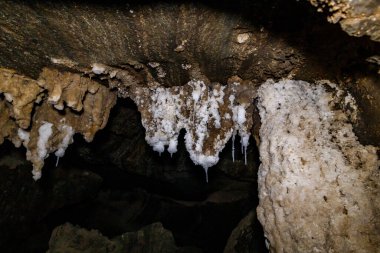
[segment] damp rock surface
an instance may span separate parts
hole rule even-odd
[[[262,224],[272,252],[379,252],[380,246],[379,233],[380,187],[379,160],[376,153],[377,149],[372,146],[364,146],[359,143],[350,123],[355,117],[355,105],[350,96],[340,95],[335,86],[328,83],[311,84],[301,81],[284,80],[277,83],[268,80],[259,90],[259,107],[262,124],[260,131],[260,158],[262,163],[259,170],[258,178],[260,203],[257,209],[259,219]]]

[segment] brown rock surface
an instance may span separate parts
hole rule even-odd
[[[0,102],[0,129],[1,127],[0,136],[0,144],[2,144],[3,143],[5,139],[9,139],[13,140],[17,134],[17,125],[13,119],[12,120],[10,110],[5,100],[2,99]],[[20,142],[17,146],[18,146],[22,145],[21,144]]]
[[[321,11],[326,10],[329,14],[328,20],[333,23],[339,22],[343,30],[349,34],[349,35],[358,37],[366,35],[370,37],[374,41],[380,42],[380,0],[309,0],[314,6],[318,7],[318,11],[323,12]]]
[[[10,140],[17,146],[24,145],[27,149],[27,159],[33,163],[34,168],[33,173],[35,179],[39,179],[44,161],[52,151],[58,157],[62,157],[68,145],[72,143],[72,138],[75,133],[81,133],[88,142],[92,141],[96,132],[106,126],[111,108],[116,104],[116,93],[111,91],[106,87],[88,78],[76,73],[66,72],[45,68],[37,81],[21,75],[16,74],[14,70],[0,69],[0,92],[5,94],[0,105],[1,115],[0,119],[1,129],[1,144],[5,138]],[[47,92],[47,98],[43,98],[43,92]],[[30,121],[33,116],[33,122]]]
[[[180,248],[176,246],[173,236],[170,231],[166,230],[161,223],[154,223],[136,232],[128,232],[118,237],[111,240],[104,236],[99,232],[95,230],[88,230],[74,226],[70,224],[65,224],[58,227],[53,231],[49,244],[49,248],[48,253],[57,253],[61,252],[72,253],[104,253],[102,252],[117,253],[127,252],[132,253],[184,253],[201,252],[200,250],[193,248]]]
[[[15,71],[2,68],[0,68],[0,93],[3,93],[6,100],[11,104],[10,109],[11,115],[16,121],[20,128],[26,129],[29,127],[33,108],[36,101],[41,100],[38,97],[42,91],[37,82],[37,81],[18,74]]]

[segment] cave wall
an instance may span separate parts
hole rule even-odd
[[[28,157],[35,165],[35,179],[39,178],[43,160],[49,152],[63,151],[71,143],[74,131],[82,134],[90,142],[98,130],[104,128],[117,97],[133,97],[144,117],[151,117],[148,112],[141,109],[142,105],[152,106],[148,100],[143,102],[132,91],[138,91],[148,98],[159,88],[166,91],[185,90],[191,79],[201,80],[209,89],[239,82],[244,88],[237,100],[237,104],[248,101],[246,109],[250,106],[256,95],[255,90],[269,78],[276,80],[284,78],[305,80],[311,82],[322,79],[328,79],[353,95],[358,104],[358,117],[352,121],[354,131],[362,144],[380,145],[380,95],[379,66],[376,56],[380,50],[378,39],[378,14],[377,1],[354,1],[348,6],[346,1],[309,1],[323,11],[332,12],[328,19],[334,23],[339,22],[348,35],[338,25],[328,24],[325,20],[326,16],[317,14],[315,8],[306,1],[240,1],[232,3],[228,1],[169,2],[130,2],[114,1],[107,3],[95,1],[11,1],[1,0],[0,5],[0,39],[1,93],[1,113],[2,137],[11,139],[18,146],[22,144],[29,149]],[[260,216],[268,234],[276,229],[285,235],[290,231],[271,227],[271,222],[263,218],[274,205],[262,203]],[[266,143],[259,138],[260,120],[257,112],[250,108],[249,118],[253,120],[253,134],[258,143]],[[340,223],[332,229],[339,231],[348,230],[346,237],[354,236],[345,226],[356,227],[349,222],[345,225]],[[272,251],[284,248],[279,239],[271,237]],[[40,149],[38,137],[47,132],[46,149]],[[225,163],[220,170],[229,172],[235,168],[235,164]],[[305,247],[309,249],[311,244],[289,246],[293,251]],[[351,215],[351,210],[343,211],[343,224]],[[352,180],[348,183],[358,184],[361,190],[365,182]],[[368,192],[360,191],[362,195],[376,195],[375,191]],[[367,228],[360,228],[357,241]],[[123,161],[112,161],[118,166],[123,167]],[[377,228],[372,228],[370,237],[376,235]],[[370,251],[373,244],[369,243],[363,249]],[[28,87],[29,96],[25,96],[24,87]],[[345,167],[352,177],[358,176]],[[45,123],[55,121],[54,127]],[[355,39],[351,36],[370,36]],[[283,190],[280,178],[279,193]],[[64,114],[67,121],[60,122]],[[346,200],[337,196],[338,202]],[[375,149],[370,152],[375,158]],[[332,248],[341,249],[332,243]],[[196,106],[187,102],[188,107]],[[328,234],[326,238],[336,236]]]
[[[2,52],[0,56],[0,65],[7,68],[14,69],[19,73],[37,79],[43,67],[52,66],[78,72],[78,65],[87,67],[94,63],[123,67],[134,66],[144,67],[152,76],[153,80],[165,86],[183,85],[192,78],[207,79],[225,84],[231,76],[237,75],[246,80],[250,80],[252,86],[258,86],[269,78],[279,79],[285,77],[310,81],[321,79],[328,79],[344,87],[348,87],[362,107],[363,124],[359,124],[356,130],[359,136],[365,143],[379,145],[380,138],[378,113],[380,108],[376,91],[372,97],[367,97],[368,93],[378,89],[377,64],[366,62],[367,58],[375,55],[380,51],[379,44],[368,39],[351,37],[341,30],[339,26],[328,24],[325,20],[325,16],[317,13],[315,8],[307,2],[297,1],[240,1],[232,3],[227,1],[174,2],[176,3],[142,1],[129,3],[113,1],[106,4],[96,1],[10,1],[2,0],[0,4],[0,48]],[[370,12],[376,4],[376,0],[366,3],[355,1],[350,4],[358,3],[357,12]],[[329,14],[327,7],[331,5],[335,8],[334,1],[313,1],[314,5],[328,6],[322,8]],[[372,31],[377,31],[376,21],[368,23]],[[352,4],[350,13],[354,13],[356,7]]]

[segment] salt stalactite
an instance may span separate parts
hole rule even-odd
[[[212,87],[199,80],[192,80],[185,85],[168,88],[158,88],[136,87],[130,92],[132,99],[135,101],[142,116],[142,123],[146,130],[146,140],[152,146],[154,150],[160,153],[164,152],[166,146],[171,155],[177,151],[178,137],[181,129],[186,129],[185,141],[186,147],[192,160],[196,165],[200,165],[204,168],[206,175],[206,180],[208,180],[208,169],[216,164],[219,160],[219,154],[233,134],[238,132],[242,139],[242,145],[246,148],[250,134],[249,130],[252,126],[252,115],[246,111],[253,104],[249,103],[240,104],[235,99],[235,91],[241,84],[235,83],[224,86],[216,84]]]
[[[258,217],[263,226],[271,252],[379,252],[380,246],[379,228],[380,224],[380,181],[379,162],[375,147],[360,145],[349,122],[355,118],[355,103],[351,96],[345,96],[343,92],[328,82],[312,84],[301,81],[284,80],[277,83],[269,80],[259,88],[258,95],[258,107],[262,123],[260,130],[260,158],[262,162],[259,170],[258,179],[260,204],[257,209]]]
[[[65,152],[67,148],[73,141],[74,130],[71,126],[63,124],[64,125],[60,125],[60,128],[57,130],[62,133],[63,133],[64,136],[61,143],[59,144],[57,148],[58,148],[56,152],[54,153],[57,159],[56,162],[56,167],[57,167],[59,162],[59,158],[64,156]]]
[[[54,153],[58,159],[59,157],[63,157],[66,149],[73,141],[73,136],[76,132],[82,134],[85,140],[89,142],[93,140],[95,133],[106,125],[109,115],[111,109],[116,102],[116,94],[112,93],[106,88],[98,84],[97,90],[94,94],[90,92],[86,93],[81,102],[83,107],[81,113],[73,113],[71,108],[63,108],[64,113],[63,115],[52,105],[46,102],[36,108],[36,112],[34,116],[35,121],[30,131],[30,140],[26,146],[27,150],[27,159],[33,163],[33,171],[34,175],[39,175],[44,164],[44,160],[50,153]],[[41,133],[36,130],[43,122],[48,122],[52,124],[52,133],[47,140],[46,145],[47,155],[44,157],[39,156],[36,152],[36,140],[41,139]]]
[[[46,157],[47,159],[48,153],[47,148],[49,139],[53,132],[52,129],[53,124],[49,122],[42,122],[42,125],[39,127],[38,132],[37,150],[38,160],[43,161]],[[33,175],[33,179],[38,180],[41,176],[41,171],[35,169],[32,171]]]
[[[116,102],[116,92],[111,91],[106,87],[88,78],[76,73],[62,72],[52,69],[45,68],[37,81],[17,74],[13,71],[5,69],[0,69],[0,93],[4,93],[4,98],[0,98],[0,125],[2,129],[0,136],[0,141],[6,138],[12,141],[16,147],[23,145],[27,150],[26,158],[33,163],[33,179],[38,180],[41,176],[41,170],[48,155],[55,152],[57,159],[63,156],[67,148],[73,141],[73,135],[80,132],[88,142],[92,141],[95,133],[106,125],[110,110]],[[34,109],[33,122],[30,122]],[[42,97],[46,94],[46,98]]]
[[[186,147],[194,163],[203,167],[206,173],[206,180],[208,180],[208,169],[216,164],[219,159],[219,154],[233,134],[239,134],[246,162],[246,151],[250,134],[249,130],[252,126],[252,96],[247,100],[241,99],[239,92],[246,91],[247,87],[231,80],[226,86],[215,83],[211,85],[199,80],[193,80],[182,86],[167,88],[160,87],[146,71],[145,77],[139,77],[134,67],[130,66],[125,69],[119,69],[100,64],[93,64],[90,71],[84,71],[89,77],[81,74],[47,68],[45,67],[36,81],[6,69],[0,69],[0,91],[3,95],[0,99],[0,125],[3,129],[0,136],[0,140],[9,139],[17,146],[23,145],[27,150],[27,159],[33,163],[33,178],[36,180],[40,178],[45,159],[52,153],[56,154],[58,166],[59,158],[64,156],[66,149],[73,141],[73,134],[80,133],[88,143],[94,138],[95,133],[106,125],[110,110],[116,102],[116,96],[125,97],[131,97],[136,103],[142,115],[142,122],[146,130],[146,141],[160,154],[167,149],[171,156],[177,151],[178,139],[181,128],[186,130],[185,141]],[[109,87],[104,86],[89,78],[95,74],[108,81]],[[31,125],[31,116],[34,120]],[[234,76],[235,80],[241,80]]]
[[[235,161],[235,140],[236,134],[237,133],[233,132],[232,139],[232,159],[234,163]]]

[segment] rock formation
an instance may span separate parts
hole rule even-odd
[[[13,71],[2,68],[1,73],[3,78],[0,84],[0,91],[4,96],[1,101],[1,108],[4,113],[1,115],[2,135],[10,140],[17,146],[24,145],[27,149],[27,159],[33,163],[33,176],[36,180],[40,178],[44,161],[53,151],[58,158],[63,156],[75,133],[81,133],[87,141],[91,141],[97,131],[106,125],[111,108],[116,102],[116,93],[111,91],[102,85],[78,74],[67,72],[62,73],[56,70],[45,69],[38,80],[33,80],[24,76],[18,75]],[[46,92],[47,98],[43,97]],[[33,116],[33,122],[30,121]]]
[[[132,99],[140,113],[147,143],[160,154],[166,150],[172,155],[176,152],[181,129],[185,131],[185,146],[194,164],[202,166],[206,172],[219,161],[219,153],[232,138],[232,160],[235,160],[235,136],[240,135],[242,156],[247,164],[247,147],[252,134],[260,145],[261,166],[259,174],[260,205],[257,212],[266,234],[271,252],[375,252],[379,247],[379,161],[377,155],[380,138],[379,52],[380,48],[379,0],[319,0],[299,1],[287,0],[254,1],[242,0],[160,2],[148,1],[46,1],[0,0],[0,144],[9,139],[17,147],[26,147],[26,157],[33,165],[33,179],[40,179],[45,160],[51,153],[57,157],[57,165],[78,132],[89,143],[97,132],[105,127],[112,109],[119,99]],[[125,169],[144,176],[155,170],[140,165]],[[339,23],[344,32],[339,27],[324,22],[326,18],[316,15],[314,5],[318,11],[327,12],[330,23]],[[237,229],[227,250],[237,246]],[[226,165],[221,171],[237,170],[237,166]],[[311,83],[321,79],[333,80],[337,85],[326,82]],[[128,167],[121,161],[111,161],[121,167]],[[172,174],[169,181],[182,180]],[[252,222],[253,213],[243,222]],[[127,163],[134,165],[144,159],[137,160]]]
[[[194,163],[203,166],[207,175],[207,169],[218,162],[220,153],[230,138],[234,139],[236,134],[240,135],[242,151],[246,152],[253,121],[253,99],[258,96],[258,107],[261,119],[260,138],[260,158],[262,162],[259,173],[260,204],[258,208],[258,216],[264,228],[272,252],[372,252],[379,247],[378,234],[380,208],[376,200],[379,196],[379,161],[374,146],[362,146],[353,132],[351,123],[357,121],[357,106],[353,97],[329,82],[319,82],[313,86],[305,82],[286,80],[275,83],[269,80],[259,88],[258,94],[237,77],[232,77],[227,85],[198,80],[192,80],[185,85],[165,88],[154,86],[139,86],[139,82],[129,78],[131,72],[121,71],[122,75],[113,74],[106,65],[93,64],[92,69],[85,70],[82,74],[45,68],[37,81],[17,74],[13,71],[2,69],[4,80],[0,86],[0,92],[5,94],[1,105],[2,114],[3,138],[8,138],[17,146],[23,144],[27,149],[27,159],[33,163],[33,179],[41,178],[41,170],[45,160],[53,151],[58,159],[63,156],[75,133],[81,133],[86,141],[91,142],[96,132],[106,125],[110,111],[116,102],[117,95],[124,98],[129,97],[135,102],[141,114],[143,126],[146,130],[146,140],[156,152],[163,153],[167,147],[169,154],[176,153],[180,129],[186,129],[186,147]],[[91,79],[92,74],[104,76],[105,85]],[[23,89],[33,91],[27,95],[23,95]],[[127,76],[130,83],[122,79]],[[333,215],[328,211],[333,209]]]
[[[134,253],[182,253],[191,252],[195,253],[201,251],[195,248],[191,248],[185,247],[181,248],[176,246],[173,236],[170,231],[166,230],[161,223],[154,223],[136,232],[128,232],[111,240],[101,234],[95,230],[88,230],[74,226],[70,224],[65,224],[58,227],[53,231],[49,244],[49,248],[48,253],[56,253],[61,252],[74,253],[78,252],[99,253],[105,252],[116,253],[129,252]]]
[[[153,149],[161,154],[167,146],[170,154],[177,152],[178,138],[181,129],[186,129],[185,141],[187,150],[191,158],[196,165],[201,165],[205,170],[207,180],[207,172],[208,168],[214,166],[219,160],[219,154],[232,136],[234,140],[237,133],[241,138],[241,148],[245,155],[245,163],[247,163],[246,158],[246,151],[249,143],[250,131],[252,124],[252,101],[254,92],[236,82],[226,86],[215,83],[212,85],[207,85],[202,81],[193,80],[184,86],[168,88],[138,88],[133,90],[132,97],[136,103],[142,116],[142,122],[146,130],[146,139]],[[234,150],[232,155],[234,158]]]
[[[139,86],[139,82],[134,79],[128,71],[120,70],[99,64],[94,64],[91,70],[95,75],[107,74],[108,87],[77,73],[66,72],[45,68],[37,81],[15,74],[12,70],[3,69],[4,82],[0,84],[0,92],[4,93],[3,120],[4,131],[1,135],[11,140],[18,146],[22,143],[27,149],[27,160],[31,161],[34,167],[33,174],[35,179],[40,179],[44,161],[53,151],[58,158],[63,156],[68,145],[72,143],[74,133],[81,133],[87,142],[92,141],[95,133],[106,125],[110,111],[116,102],[116,94],[124,98],[129,97],[133,99],[141,112],[143,125],[146,129],[146,139],[156,152],[162,153],[167,146],[169,154],[177,152],[178,137],[181,129],[186,129],[186,146],[191,158],[195,164],[200,165],[205,169],[207,180],[207,170],[218,162],[220,153],[229,139],[237,134],[241,137],[241,147],[246,156],[252,124],[252,102],[255,92],[246,85],[240,85],[241,79],[237,77],[232,77],[229,85],[225,86],[216,83],[208,84],[199,80],[190,81],[187,85],[168,88]],[[24,89],[32,91],[26,95],[22,95]],[[34,104],[40,103],[33,112]],[[33,124],[29,123],[33,115]],[[46,98],[41,95],[46,94]]]
[[[380,42],[380,0],[309,0],[311,4],[317,7],[319,12],[325,11],[329,14],[328,18],[329,22],[335,23],[339,22],[343,30],[352,36],[360,37],[365,35],[369,36],[372,40]]]
[[[380,246],[380,204],[378,200],[380,196],[379,185],[380,179],[379,162],[375,147],[361,145],[352,130],[351,122],[355,119],[356,106],[350,95],[346,96],[329,82],[323,82],[312,85],[301,81],[284,80],[277,83],[269,81],[262,85],[258,92],[259,100],[258,106],[262,123],[260,131],[260,158],[262,162],[259,171],[259,198],[258,217],[263,226],[272,252],[379,252]]]

